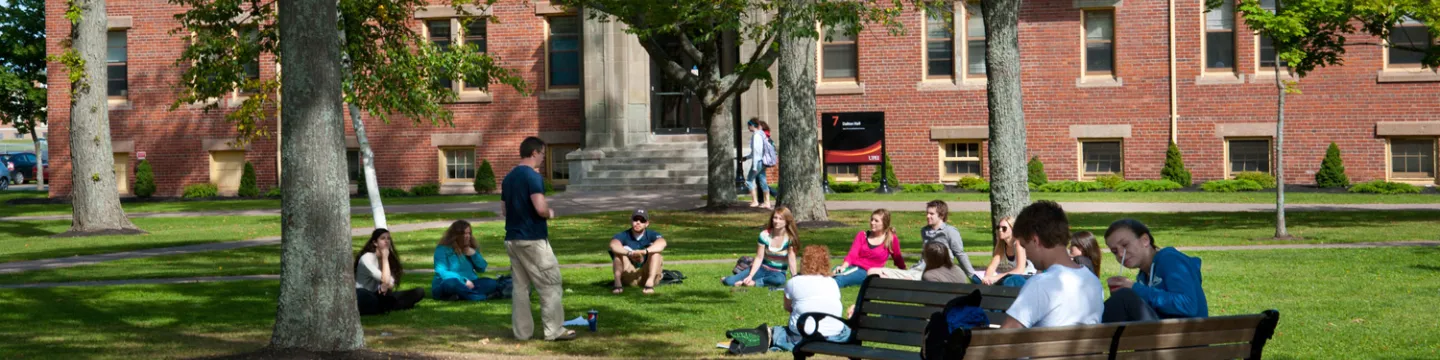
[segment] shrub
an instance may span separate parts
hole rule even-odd
[[[1190,172],[1184,165],[1181,151],[1175,143],[1171,142],[1167,150],[1165,164],[1161,171],[1162,179],[1171,181],[1181,185],[1184,187],[1192,185],[1192,177]]]
[[[838,183],[836,179],[833,175],[827,174],[826,173],[825,178],[827,183],[829,184],[833,184]]]
[[[394,188],[381,188],[379,192],[382,198],[406,197],[410,196],[410,193],[402,189]]]
[[[479,168],[476,172],[473,186],[476,193],[484,194],[493,192],[496,188],[496,181],[492,166],[487,160],[483,160]]]
[[[980,177],[972,176],[966,176],[958,179],[956,186],[959,188],[980,191],[976,188],[982,184],[986,184],[988,189],[988,182]]]
[[[1121,183],[1125,181],[1123,174],[1110,174],[1097,177],[1096,181],[1102,185],[1107,189],[1113,189]]]
[[[241,197],[256,197],[260,195],[260,192],[256,183],[256,175],[253,165],[247,161],[244,166],[239,188],[236,194]]]
[[[134,189],[134,193],[137,197],[144,198],[149,198],[155,193],[156,189],[153,171],[151,166],[147,160],[140,160],[137,165]]]
[[[893,168],[893,163],[886,154],[885,159],[885,163],[883,166],[883,171],[878,171],[872,174],[871,181],[878,185],[881,180],[882,173],[891,188],[901,188],[901,184],[896,177]]]
[[[1043,163],[1036,157],[1032,157],[1028,163],[1028,182],[1033,186],[1043,185],[1049,182],[1045,172]]]
[[[543,186],[543,191],[547,194],[553,193],[555,190],[551,179],[547,177],[542,180]]]
[[[990,184],[987,182],[983,182],[975,185],[971,188],[972,190],[980,192],[987,193],[990,191]]]
[[[1037,189],[1040,192],[1059,192],[1074,193],[1087,192],[1101,189],[1105,187],[1097,182],[1065,181],[1059,181],[1055,182],[1051,182],[1038,186]]]
[[[870,182],[839,182],[830,184],[832,189],[835,193],[849,193],[870,192],[878,188],[878,184]]]
[[[1329,147],[1320,169],[1315,175],[1316,184],[1321,188],[1342,188],[1350,185],[1348,177],[1345,173],[1345,170],[1338,146],[1332,142]]]
[[[282,192],[281,188],[277,187],[272,187],[265,193],[265,197],[270,198],[278,199],[282,197]]]
[[[417,185],[410,190],[410,195],[419,197],[420,196],[434,196],[439,195],[439,184],[433,183],[427,183],[425,184]]]
[[[944,191],[944,184],[905,184],[901,186],[904,192],[909,193],[936,193]]]
[[[1264,189],[1260,184],[1248,179],[1240,179],[1238,180],[1215,180],[1206,182],[1202,185],[1202,189],[1207,192],[1219,192],[1258,191]]]
[[[205,183],[198,184],[194,184],[184,187],[183,198],[212,198],[218,196],[218,188],[215,184]]]
[[[1421,188],[1417,186],[1404,183],[1388,182],[1381,180],[1374,181],[1357,184],[1349,189],[1349,192],[1354,193],[1387,194],[1404,194],[1409,193],[1413,194],[1421,192]]]
[[[1234,175],[1236,180],[1250,180],[1255,182],[1265,189],[1271,189],[1276,187],[1276,180],[1274,176],[1268,173],[1258,172],[1242,172]]]
[[[1168,180],[1140,180],[1136,181],[1125,181],[1116,186],[1115,191],[1120,192],[1151,192],[1176,190],[1183,187],[1178,183]]]

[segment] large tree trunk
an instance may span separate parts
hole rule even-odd
[[[1018,34],[1018,17],[1021,0],[982,0],[982,10],[986,31],[986,59],[990,146],[989,153],[991,181],[990,199],[993,223],[1003,217],[1016,215],[1030,202],[1027,181],[1026,144],[1026,133],[1023,109]]]
[[[76,0],[75,5],[81,8],[81,19],[72,29],[71,39],[73,47],[84,62],[83,69],[85,76],[74,84],[71,112],[70,133],[73,215],[72,228],[57,236],[79,236],[122,233],[144,233],[129,221],[119,202],[107,105],[107,76],[105,59],[107,26],[106,6],[104,0]]]
[[[1290,238],[1286,225],[1285,216],[1284,190],[1285,186],[1284,167],[1284,152],[1283,148],[1284,136],[1284,112],[1286,96],[1286,87],[1280,75],[1279,57],[1277,52],[1276,59],[1275,78],[1278,94],[1277,125],[1276,141],[1274,146],[1275,154],[1276,196],[1276,223],[1275,238],[1283,239]]]
[[[343,136],[340,40],[336,31],[338,12],[335,0],[291,0],[280,2],[279,14],[282,66],[287,72],[283,83],[282,116],[287,120],[282,125],[286,135],[280,147],[286,161],[283,165],[282,240],[281,280],[275,325],[270,344],[276,348],[298,348],[313,351],[346,351],[364,348],[363,334],[355,304],[353,269],[351,265],[351,240]]]
[[[731,107],[727,103],[715,107],[705,106],[702,112],[707,120],[708,134],[707,143],[708,165],[707,188],[707,207],[716,207],[733,203],[736,199],[736,186],[731,177],[735,172],[736,168],[733,139],[734,133],[732,128]],[[699,98],[708,100],[709,94]]]
[[[780,183],[781,203],[791,209],[797,221],[828,221],[821,181],[822,172],[817,142],[818,124],[815,94],[816,80],[816,43],[814,38],[784,34],[779,41],[780,52],[778,81],[779,100],[778,143]],[[813,0],[791,0],[789,5],[781,7],[780,17],[793,16],[786,10],[807,6]]]
[[[376,229],[387,228],[386,218],[376,175],[373,153],[367,139],[364,125],[362,121],[360,108],[355,103],[349,103],[349,112],[360,149],[364,180]]]

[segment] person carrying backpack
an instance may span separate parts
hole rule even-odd
[[[752,200],[749,206],[756,207],[773,208],[773,196],[767,200],[763,200],[762,197],[773,194],[766,179],[765,168],[777,165],[777,156],[775,149],[768,136],[768,124],[756,118],[751,118],[746,124],[752,135],[750,145],[751,153],[741,160],[751,160],[750,172],[747,176],[747,183]]]

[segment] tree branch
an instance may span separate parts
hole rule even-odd
[[[737,63],[737,70],[743,67],[745,71],[737,71],[730,74],[721,79],[718,86],[720,93],[717,99],[724,99],[735,94],[742,93],[749,90],[755,79],[751,74],[759,69],[766,71],[778,58],[779,52],[774,49],[773,43],[777,37],[778,31],[772,31],[759,45],[748,61],[742,66]],[[749,79],[749,81],[742,81],[742,79]]]
[[[693,45],[695,44],[685,32],[679,31],[680,42],[683,53],[689,57],[694,63],[700,63],[704,57],[701,51]]]

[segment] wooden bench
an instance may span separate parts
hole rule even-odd
[[[1020,288],[966,284],[925,282],[908,280],[883,279],[876,276],[869,276],[861,286],[854,313],[847,323],[852,332],[851,342],[843,344],[820,341],[804,341],[796,346],[793,352],[796,359],[804,359],[814,354],[824,354],[859,359],[919,359],[918,347],[922,345],[922,334],[931,315],[942,310],[947,303],[956,297],[967,295],[978,288],[982,295],[981,309],[986,310],[992,324],[1000,325],[1007,316],[1002,312],[1008,309],[1019,292]],[[917,347],[915,351],[908,351],[866,346],[867,342]]]
[[[1217,317],[1027,329],[980,329],[959,331],[952,335],[951,342],[966,345],[964,353],[948,354],[951,359],[1010,359],[1023,357],[1053,359],[1260,359],[1265,344],[1271,337],[1278,322],[1279,312],[1270,310],[1260,314]],[[855,313],[847,323],[853,332],[849,343],[832,343],[815,340],[802,341],[794,350],[795,359],[802,360],[816,353],[856,359],[919,360],[918,348],[923,344],[922,335],[930,314],[941,310],[949,300],[979,289],[984,297],[981,306],[989,314],[992,324],[1001,324],[1007,316],[1003,314],[1018,294],[1019,288],[962,284],[951,284],[885,279],[872,276],[862,286]],[[889,344],[886,348],[868,347],[867,343]],[[909,350],[894,349],[896,345],[913,348]]]

